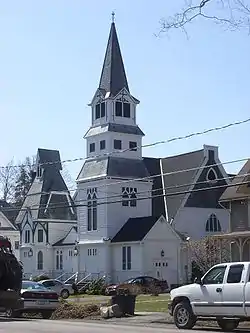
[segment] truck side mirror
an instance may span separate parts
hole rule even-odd
[[[194,280],[194,283],[202,285],[202,280],[200,278],[196,277]]]

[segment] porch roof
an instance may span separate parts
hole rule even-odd
[[[220,234],[213,237],[215,237],[221,239],[225,239],[225,238],[229,239],[233,239],[238,237],[243,238],[247,238],[249,237],[250,239],[250,230],[245,230],[247,231],[238,231],[224,234]]]

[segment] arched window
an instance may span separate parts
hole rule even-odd
[[[87,189],[87,229],[88,231],[97,230],[97,189],[95,188],[91,188],[93,189]]]
[[[39,270],[43,270],[43,252],[41,251],[39,251],[37,255],[37,269]]]
[[[216,216],[215,214],[211,214],[206,223],[206,231],[209,232],[221,232],[221,227],[220,222]]]
[[[210,168],[207,173],[206,178],[207,181],[211,183],[212,183],[216,182],[218,178],[216,173],[214,169],[212,168]]]

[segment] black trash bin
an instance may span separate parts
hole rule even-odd
[[[135,309],[136,296],[132,295],[116,295],[112,297],[111,301],[111,305],[117,304],[119,307],[123,315],[129,314],[130,315],[134,315]]]

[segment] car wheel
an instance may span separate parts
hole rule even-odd
[[[8,318],[14,318],[14,310],[12,309],[7,309],[5,313],[5,316]]]
[[[5,313],[5,316],[8,318],[17,318],[21,317],[21,313],[20,311],[16,311],[12,309],[7,309]]]
[[[60,295],[63,299],[67,299],[69,296],[69,291],[66,289],[64,289],[61,291],[61,295]]]
[[[173,316],[175,325],[180,329],[192,329],[196,322],[196,317],[193,313],[191,306],[188,302],[180,302],[174,307]]]
[[[51,315],[52,315],[53,311],[42,311],[41,314],[43,319],[50,319]]]
[[[222,319],[217,319],[217,323],[220,328],[224,331],[226,332],[230,332],[237,328],[239,324],[239,320]]]

